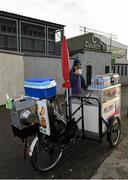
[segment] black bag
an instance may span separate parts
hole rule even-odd
[[[14,136],[16,136],[22,139],[27,138],[29,136],[31,136],[37,133],[39,133],[39,124],[34,124],[32,125],[27,127],[23,129],[19,129],[12,125],[12,129]]]

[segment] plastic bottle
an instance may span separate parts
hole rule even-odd
[[[6,108],[9,109],[13,109],[13,102],[12,104],[13,99],[11,97],[10,98],[8,94],[6,94]]]

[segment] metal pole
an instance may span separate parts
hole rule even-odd
[[[82,138],[85,138],[85,133],[84,120],[84,101],[82,97],[81,100],[81,107],[82,121]]]
[[[85,45],[86,41],[86,27],[84,27],[84,50],[86,47]]]
[[[69,89],[66,89],[66,95],[65,99],[66,109],[66,116],[69,116]]]
[[[85,47],[86,40],[86,34],[87,28],[85,27],[80,26],[80,31],[84,32],[84,42],[83,47],[85,50],[86,46]]]
[[[16,34],[17,40],[17,51],[19,51],[19,35],[18,24],[18,20],[16,20],[16,32],[17,36]]]
[[[20,42],[19,47],[20,53],[22,51],[22,47],[21,34],[21,21],[19,21],[19,36]]]

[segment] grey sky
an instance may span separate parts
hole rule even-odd
[[[66,25],[65,32],[66,36],[69,37],[80,34],[80,30],[79,25],[84,26],[109,33],[112,33],[118,36],[118,41],[119,41],[127,45],[128,45],[128,19],[127,21],[128,15],[128,0],[4,0],[0,0],[0,4],[1,10],[7,11],[23,15],[41,19]]]

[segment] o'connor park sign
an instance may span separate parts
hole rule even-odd
[[[105,50],[106,48],[106,44],[104,43],[97,37],[93,34],[90,38],[89,37],[87,41],[85,38],[85,48],[95,50]]]

